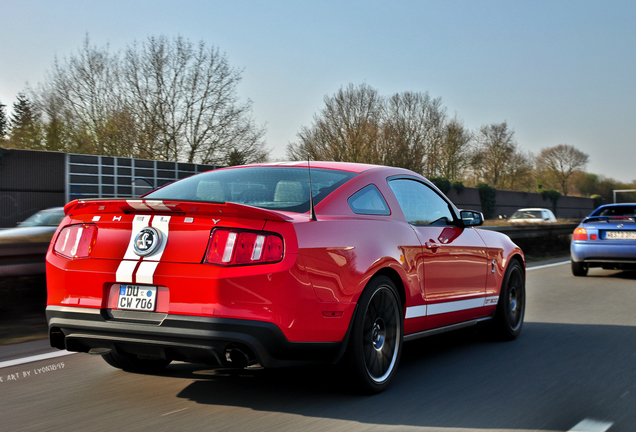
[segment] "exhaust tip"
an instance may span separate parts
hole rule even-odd
[[[244,368],[248,366],[249,362],[249,356],[242,350],[238,348],[229,348],[225,350],[225,359],[228,364],[233,367],[240,368]]]
[[[50,329],[49,338],[50,346],[54,348],[61,349],[66,349],[65,340],[65,335],[61,330],[57,328]]]
[[[112,350],[109,348],[91,348],[88,352],[88,354],[93,355],[105,355],[111,353]]]

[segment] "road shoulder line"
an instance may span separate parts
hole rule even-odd
[[[53,352],[37,355],[0,362],[0,369],[23,364],[29,363],[42,360],[64,356],[77,353],[71,352],[65,350],[59,351]]]

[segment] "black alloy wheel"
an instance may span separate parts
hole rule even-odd
[[[403,321],[401,304],[393,282],[387,277],[381,276],[372,279],[360,298],[358,305],[358,310],[355,317],[349,347],[349,357],[354,376],[361,390],[370,393],[377,393],[386,389],[394,376],[400,358],[403,340]]]
[[[521,330],[525,313],[526,298],[525,287],[525,275],[521,265],[518,261],[514,260],[510,262],[505,274],[494,319],[495,328],[499,337],[505,340],[513,340],[518,336]]]

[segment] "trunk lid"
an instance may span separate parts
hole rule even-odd
[[[90,258],[121,260],[137,260],[188,263],[202,263],[208,245],[211,231],[216,227],[238,228],[258,231],[262,230],[267,222],[288,222],[292,218],[279,212],[233,203],[222,203],[144,200],[140,199],[130,200],[114,199],[116,200],[85,200],[73,201],[65,206],[65,214],[72,220],[68,223],[86,223],[95,224],[98,228],[96,239],[91,251]],[[145,257],[146,247],[153,247],[152,251]]]

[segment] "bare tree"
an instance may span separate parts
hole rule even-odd
[[[382,162],[379,150],[381,105],[382,100],[377,91],[366,84],[356,86],[349,84],[346,88],[342,88],[333,96],[324,98],[325,106],[314,118],[313,124],[309,127],[302,127],[298,134],[299,142],[288,145],[287,154],[290,159],[297,160],[305,160],[309,157],[315,160],[326,160],[375,163]]]
[[[290,159],[303,160],[309,157],[317,159],[383,164],[402,167],[428,175],[435,175],[439,170],[445,115],[445,110],[441,104],[441,98],[433,99],[426,93],[407,92],[395,94],[389,98],[382,98],[376,90],[365,84],[356,86],[350,84],[345,88],[341,88],[334,96],[324,98],[325,106],[314,118],[313,124],[309,127],[303,127],[298,134],[299,142],[291,144],[287,147],[287,154]]]
[[[530,152],[524,152],[518,149],[512,154],[512,155],[507,164],[505,173],[500,184],[500,188],[510,190],[525,190],[530,192],[536,190],[536,179],[534,171],[535,156]]]
[[[456,116],[444,124],[442,143],[440,151],[439,171],[439,175],[450,180],[457,180],[463,178],[465,170],[469,167],[472,154],[472,134],[464,126],[459,118]]]
[[[587,154],[577,149],[573,145],[561,144],[553,147],[542,149],[537,159],[537,169],[543,175],[553,179],[557,182],[564,196],[567,196],[568,192],[569,180],[576,171],[584,170],[589,158]]]
[[[241,78],[240,71],[230,67],[225,56],[215,47],[208,48],[202,41],[196,46],[180,37],[171,40],[164,36],[149,38],[141,44],[135,43],[126,50],[123,65],[123,84],[131,99],[132,111],[138,113],[140,123],[154,154],[161,159],[205,163],[222,163],[232,151],[258,153],[260,158],[267,155],[263,140],[264,128],[255,126],[250,116],[251,102],[239,103],[236,88]]]
[[[132,157],[137,155],[134,147],[136,142],[121,142],[122,134],[113,130],[127,112],[126,101],[119,81],[119,56],[110,52],[108,46],[102,48],[91,45],[87,35],[81,48],[68,58],[61,61],[55,60],[52,70],[47,73],[46,80],[32,92],[40,110],[44,113],[46,147],[50,150]]]
[[[404,92],[404,93],[394,95],[384,102],[383,116],[381,120],[382,136],[382,163],[386,165],[402,167],[430,176],[438,174],[442,150],[442,141],[445,116],[445,110],[441,104],[441,98],[432,99],[427,93]]]
[[[260,161],[268,158],[268,152],[263,139],[266,128],[255,125],[251,115],[251,101],[240,103],[235,89],[240,80],[240,71],[230,67],[225,57],[214,47],[208,48],[202,41],[195,45],[180,37],[173,39],[161,36],[148,38],[145,42],[132,44],[122,53],[110,53],[108,49],[92,46],[87,36],[79,51],[63,61],[56,61],[45,82],[32,92],[39,107],[45,115],[45,130],[47,149],[74,152],[204,163],[223,164],[232,151],[240,152],[246,161]]]
[[[508,128],[506,121],[501,123],[482,126],[477,134],[477,149],[472,162],[473,168],[478,174],[481,180],[496,188],[501,186],[502,181],[508,173],[510,163],[517,150],[517,144],[514,139],[514,131]]]

